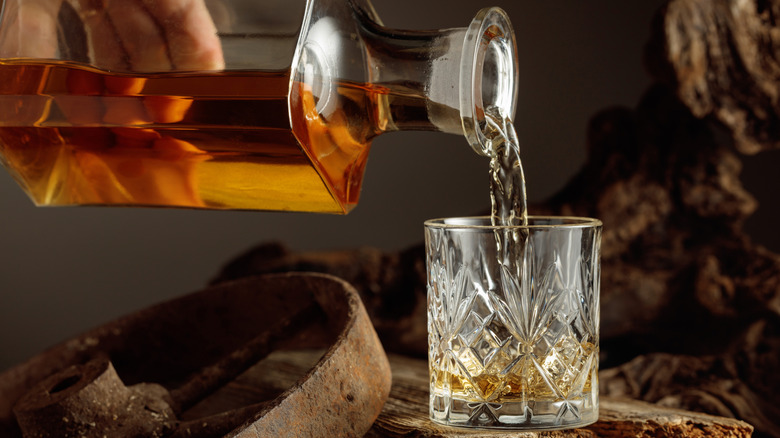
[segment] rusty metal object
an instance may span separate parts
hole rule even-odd
[[[76,337],[0,375],[0,436],[17,437],[73,436],[232,437],[252,438],[263,436],[363,436],[378,415],[390,391],[391,374],[387,359],[358,295],[349,284],[334,277],[320,274],[282,274],[249,278],[220,285],[137,312]],[[208,401],[211,394],[276,349],[328,348],[324,354],[302,379],[282,393],[257,392],[257,399],[243,400],[242,406],[227,406],[200,418],[192,407]]]
[[[173,410],[166,400],[167,392],[162,386],[151,384],[139,384],[128,388],[124,385],[108,359],[102,356],[83,365],[74,365],[43,380],[18,401],[14,411],[25,437],[42,437],[67,436],[91,438],[120,435],[127,438],[162,437],[168,434],[175,419]]]

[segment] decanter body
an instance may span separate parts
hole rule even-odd
[[[231,0],[195,0],[185,13],[175,8],[176,0],[138,2],[70,0],[4,0],[0,20],[0,160],[37,205],[113,205],[347,213],[357,204],[372,140],[379,134],[400,130],[432,130],[464,136],[475,151],[481,154],[485,107],[498,106],[508,115],[514,111],[517,68],[513,33],[504,12],[495,8],[481,10],[468,27],[430,31],[404,31],[385,28],[368,0],[253,1]]]

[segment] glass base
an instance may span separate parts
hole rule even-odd
[[[461,400],[442,395],[431,394],[430,403],[430,417],[433,422],[444,425],[461,427],[529,430],[549,430],[575,428],[590,425],[598,420],[598,397],[587,394],[580,398],[556,401],[525,401],[496,403]]]

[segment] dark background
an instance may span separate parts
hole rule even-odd
[[[368,246],[397,251],[422,240],[422,222],[428,218],[476,213],[489,208],[487,161],[472,152],[463,138],[439,133],[405,133],[388,134],[374,141],[359,207],[347,216],[252,212],[220,212],[150,209],[86,208],[35,208],[6,172],[0,171],[0,368],[1,371],[64,339],[129,312],[201,288],[225,261],[258,243],[276,239],[297,250],[335,249]],[[597,111],[615,105],[634,107],[651,80],[642,67],[642,53],[654,12],[665,2],[660,0],[520,1],[478,0],[374,0],[374,5],[388,27],[422,29],[466,26],[479,8],[496,5],[508,11],[517,35],[521,77],[516,126],[520,138],[530,201],[544,199],[562,187],[585,161],[585,135],[587,122]],[[743,180],[762,205],[746,226],[756,240],[778,251],[780,240],[771,227],[778,214],[773,210],[780,153],[774,152],[746,158]]]

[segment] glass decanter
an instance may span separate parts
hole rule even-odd
[[[401,130],[432,130],[464,136],[477,153],[484,154],[485,108],[496,107],[509,116],[515,111],[517,63],[514,35],[505,13],[496,7],[480,10],[468,27],[429,31],[408,31],[385,28],[368,0],[189,0],[39,0],[3,0],[0,13],[0,160],[37,205],[113,205],[347,213],[357,204],[372,139],[381,134]]]

